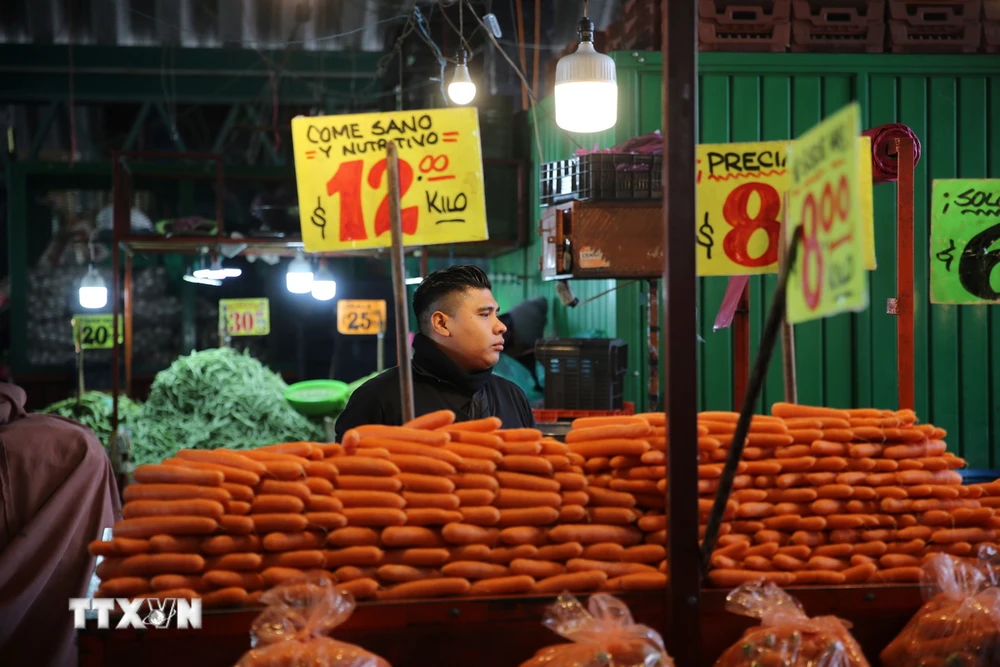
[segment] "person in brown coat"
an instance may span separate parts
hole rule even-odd
[[[76,422],[52,415],[27,414],[24,409],[27,394],[15,385],[0,382],[0,664],[66,667],[78,665],[73,615],[69,608],[69,598],[85,597],[96,560],[88,553],[88,543],[96,539],[121,516],[121,507],[114,474],[107,455],[94,433]]]

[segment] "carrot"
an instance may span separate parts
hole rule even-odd
[[[188,484],[170,484],[131,484],[125,487],[123,497],[126,503],[138,500],[171,500],[204,499],[225,502],[233,498],[224,488],[203,486]]]
[[[259,475],[251,471],[219,464],[178,458],[164,460],[162,464],[198,470],[212,470],[222,472],[224,476],[224,481],[235,483],[244,484],[252,486],[257,484],[260,480]]]
[[[807,570],[795,572],[794,585],[841,585],[846,581],[846,577],[842,572],[818,569]]]
[[[338,512],[307,512],[303,515],[309,526],[326,530],[332,530],[341,528],[347,525],[347,519],[344,513]]]
[[[469,581],[463,578],[451,577],[434,578],[398,584],[377,594],[378,599],[413,599],[458,596],[467,594],[471,587]]]
[[[221,471],[194,469],[176,466],[151,464],[138,466],[134,472],[134,479],[138,482],[144,484],[177,484],[216,487],[221,486],[224,481],[224,475]]]
[[[461,507],[490,506],[498,495],[489,489],[462,489],[454,492],[459,499]],[[517,490],[508,490],[508,492],[513,491]]]
[[[346,456],[337,458],[337,466],[340,471],[341,475],[354,475],[380,477],[391,477],[400,473],[400,469],[393,462],[382,459],[370,458],[354,456]],[[335,483],[335,485],[342,486],[342,484]]]
[[[365,577],[347,582],[339,582],[336,587],[340,590],[349,592],[354,598],[359,600],[375,598],[379,587],[379,583],[375,579]]]
[[[236,536],[224,535],[220,535],[205,539],[201,544],[201,548],[204,553],[212,555],[220,555],[229,553],[244,552],[252,552],[259,551],[262,546],[261,539],[255,535],[242,535]]]
[[[625,549],[620,560],[627,562],[646,563],[657,563],[667,558],[667,553],[664,547],[659,545],[640,545]]]
[[[318,478],[335,483],[340,473],[339,468],[332,461],[309,461],[304,464],[303,468],[306,475],[310,478]]]
[[[423,456],[443,461],[454,466],[462,464],[462,457],[458,454],[449,450],[451,443],[440,446],[375,437],[365,437],[361,443],[368,447],[383,449],[391,454]]]
[[[554,471],[552,464],[547,460],[536,456],[518,455],[509,455],[504,457],[499,466],[503,470],[536,475],[551,475]]]
[[[310,512],[333,512],[342,513],[344,506],[341,500],[333,496],[321,495],[310,496],[305,505],[306,510]]]
[[[462,521],[464,517],[462,513],[456,510],[428,507],[422,507],[418,508],[408,508],[403,511],[407,517],[407,525],[420,526],[427,526],[431,525],[438,526]]]
[[[203,583],[203,575],[162,574],[153,577],[148,580],[148,587],[155,591],[160,591],[182,589],[190,589],[198,591],[204,588]]]
[[[324,543],[324,535],[314,532],[302,532],[288,533],[276,532],[265,535],[262,541],[263,546],[265,550],[273,552],[280,551],[290,551],[314,549],[320,548]]]
[[[498,547],[490,550],[489,562],[495,564],[508,565],[516,559],[526,559],[535,558],[538,552],[538,548],[532,544],[528,543],[507,547]]]
[[[404,428],[429,430],[442,429],[454,423],[456,418],[455,412],[449,410],[438,410],[421,416],[407,422],[403,426]]]
[[[591,487],[587,490],[590,500],[592,506],[622,507],[627,508],[633,508],[636,504],[635,498],[632,494],[628,493]]]
[[[778,554],[773,557],[771,562],[777,570],[794,571],[805,570],[806,565],[805,561],[785,554]]]
[[[436,508],[450,510],[457,510],[460,505],[460,500],[455,494],[429,493],[424,493],[404,491],[401,496],[405,500],[407,508]]]
[[[494,507],[488,506],[480,506],[478,507],[460,507],[458,511],[463,522],[477,526],[493,526],[499,523],[501,517],[500,510]]]
[[[574,525],[562,524],[549,529],[549,537],[552,542],[560,543],[565,542],[578,542],[585,545],[603,542],[616,542],[624,546],[634,546],[642,542],[642,532],[632,526],[619,526],[592,524],[588,525]]]
[[[986,542],[992,542],[996,540],[996,532],[978,527],[943,529],[934,531],[931,537],[931,541],[935,543],[942,544],[961,542],[977,543]]]
[[[533,491],[546,491],[559,493],[560,489],[559,482],[552,479],[521,473],[505,471],[498,471],[495,476],[499,482],[500,487],[514,489],[519,489]]]
[[[451,555],[447,548],[405,548],[386,552],[382,562],[386,564],[400,564],[415,567],[438,567],[449,561]]]
[[[501,488],[496,495],[495,506],[502,509],[507,508],[550,507],[558,508],[562,503],[562,497],[557,493],[542,491],[533,491],[518,489]]]
[[[821,532],[797,531],[789,537],[789,543],[795,545],[803,545],[812,548],[823,545],[827,542],[827,538],[825,534]]]
[[[783,471],[787,473],[808,471],[812,469],[817,460],[814,456],[806,456],[793,459],[778,459]]]
[[[469,589],[469,594],[475,596],[510,595],[533,593],[535,589],[535,581],[531,576],[521,575],[510,576],[488,579],[484,579],[474,582]]]
[[[577,572],[552,576],[542,579],[536,583],[536,591],[540,593],[559,593],[563,591],[578,592],[596,590],[606,583],[608,575],[600,570],[586,570]]]
[[[490,475],[496,472],[497,466],[494,462],[488,460],[465,458],[460,465],[455,468],[461,472],[483,474]]]
[[[119,571],[122,576],[144,576],[169,573],[188,574],[200,572],[205,568],[206,562],[202,556],[195,554],[164,554],[138,554],[126,557],[121,561]]]
[[[244,502],[251,502],[254,496],[254,491],[252,487],[244,485],[229,483],[222,483],[223,490],[227,492],[232,500]]]
[[[267,479],[261,481],[256,491],[261,494],[268,495],[269,494],[295,496],[306,502],[310,497],[312,492],[308,480],[317,478],[308,478],[305,483],[301,482],[292,482]]]
[[[237,534],[248,534],[254,532],[255,526],[253,519],[249,516],[231,515],[223,515],[218,521],[219,528],[226,533]]]
[[[223,450],[205,450],[183,449],[177,452],[176,458],[199,462],[218,464],[225,467],[237,469],[253,473],[259,477],[266,472],[265,466],[239,453]]]
[[[274,553],[265,555],[263,559],[262,567],[266,569],[270,567],[286,567],[303,569],[322,568],[325,566],[326,558],[324,552],[318,549],[307,549]]]
[[[490,432],[495,431],[500,428],[502,424],[500,419],[496,417],[485,418],[456,423],[449,426],[448,430],[454,430],[480,432]]]
[[[500,510],[500,519],[497,524],[499,527],[520,526],[543,526],[553,524],[558,521],[560,514],[558,509],[551,507],[529,507],[527,508],[512,508]]]
[[[761,581],[772,581],[781,586],[791,586],[795,580],[795,575],[789,572],[765,572],[736,569],[716,569],[708,571],[708,577],[712,584],[721,587],[732,588],[748,582]]]
[[[445,431],[431,431],[404,427],[380,425],[362,425],[355,429],[362,438],[374,437],[435,446],[441,446],[450,441],[450,436]]]
[[[306,517],[300,514],[292,513],[262,513],[251,515],[255,531],[259,533],[280,532],[294,532],[303,531],[307,528],[308,524]]]
[[[465,524],[453,523],[444,526],[441,532],[442,536],[447,543],[455,545],[485,545],[490,547],[495,546],[500,535],[500,531],[495,529]]]
[[[840,572],[844,577],[844,583],[864,583],[871,579],[879,569],[874,563],[869,562],[865,563],[859,563]]]
[[[452,481],[456,489],[473,489],[477,488],[486,489],[496,492],[499,488],[499,484],[496,477],[472,473],[464,473],[464,472],[449,476],[449,480]]]
[[[486,460],[498,464],[502,461],[504,456],[502,452],[496,449],[491,447],[473,444],[459,443],[447,443],[443,449],[460,457],[466,459]]]
[[[161,534],[178,535],[202,535],[214,532],[218,525],[216,520],[208,517],[188,516],[155,516],[128,519],[124,519],[113,525],[113,534],[119,537],[146,538]]]
[[[123,518],[128,519],[143,517],[184,516],[199,516],[217,519],[224,514],[225,509],[221,503],[212,500],[202,499],[190,499],[188,500],[138,500],[126,503],[123,508]]]
[[[245,457],[254,461],[262,463],[269,461],[282,461],[296,463],[303,466],[310,460],[303,456],[298,456],[291,454],[278,452],[271,450],[262,449],[240,451],[240,454]]]
[[[325,556],[325,568],[332,569],[346,565],[352,565],[360,567],[369,566],[378,566],[382,561],[385,553],[376,546],[354,546],[333,550],[327,550],[323,552]]]
[[[444,543],[440,536],[437,532],[424,527],[412,526],[397,526],[384,528],[381,537],[382,544],[388,547],[407,547],[436,548],[443,547]]]
[[[381,491],[347,490],[337,490],[333,492],[333,497],[339,500],[345,508],[389,508],[402,509],[408,504],[403,497],[396,493]]]
[[[491,433],[483,433],[471,431],[451,430],[448,432],[452,439],[450,444],[459,443],[470,445],[474,445],[494,449],[498,449],[504,444],[504,440],[500,437]]]
[[[291,582],[304,576],[304,572],[300,569],[280,567],[272,567],[264,570],[261,574],[265,582],[265,586],[269,588]]]
[[[581,544],[574,542],[567,542],[565,543],[548,545],[539,547],[535,558],[542,561],[562,561],[581,556],[584,552],[584,548]]]
[[[150,581],[144,577],[128,576],[123,577],[118,577],[101,582],[99,589],[100,597],[119,597],[132,598],[147,593],[151,591]]]
[[[569,444],[570,451],[586,458],[622,456],[640,456],[651,449],[650,444],[645,440],[621,438],[603,439],[579,441],[575,441]]]
[[[330,546],[339,547],[362,546],[376,546],[380,544],[380,534],[371,528],[356,526],[350,526],[331,531],[326,537],[326,544]]]
[[[202,604],[204,608],[240,608],[246,605],[249,599],[247,590],[242,587],[234,586],[236,587],[227,587],[207,593],[202,598]]]
[[[571,430],[577,430],[602,426],[645,424],[648,428],[655,421],[657,426],[663,426],[665,422],[665,415],[661,413],[647,413],[642,415],[623,415],[592,417],[582,417],[574,419],[571,423]]]
[[[782,402],[777,402],[772,405],[771,410],[772,415],[785,419],[800,419],[833,418],[838,419],[847,420],[851,417],[846,411],[822,407],[801,405]]]
[[[614,491],[634,494],[635,495],[642,494],[658,496],[660,493],[657,483],[651,480],[634,480],[612,479],[609,485],[610,489]],[[640,499],[637,496],[636,501]]]
[[[636,522],[641,515],[637,510],[618,507],[594,507],[587,510],[592,522],[596,523],[618,525],[630,525]]]
[[[503,455],[530,455],[534,456],[541,455],[542,451],[542,446],[540,442],[532,442],[523,441],[519,442],[506,442],[499,448]],[[557,462],[563,467],[569,466],[569,459],[564,455],[548,455],[544,456],[555,466]]]
[[[377,572],[378,577],[383,581],[394,583],[401,583],[439,577],[440,573],[435,569],[418,568],[413,566],[402,564],[386,564],[379,567]]]
[[[305,504],[298,496],[264,494],[255,496],[251,508],[251,513],[255,515],[262,514],[276,514],[289,513],[294,514],[302,512],[305,508]]]

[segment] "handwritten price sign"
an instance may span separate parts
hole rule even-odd
[[[791,185],[787,163],[790,142],[769,142],[698,145],[697,161],[698,215],[697,226],[697,273],[701,276],[727,276],[778,273],[778,239],[781,231],[782,199]],[[875,270],[874,236],[870,138],[858,137],[859,180],[863,189],[861,204],[864,222],[864,265],[867,270]]]
[[[76,314],[71,320],[76,344],[82,349],[109,349],[113,347],[113,314]],[[124,339],[124,327],[123,318],[119,314],[118,323],[118,344],[122,343]]]
[[[803,135],[790,148],[788,166],[791,178],[788,204],[790,213],[786,233],[790,240],[798,227],[803,227],[803,241],[790,272],[787,293],[787,318],[790,323],[798,323],[847,311],[857,311],[867,307],[867,278],[865,272],[864,234],[858,174],[859,105],[852,103]]]
[[[995,270],[1000,264],[1000,180],[951,179],[933,181],[930,245],[930,301],[937,304],[979,304],[1000,302],[1000,270]]]
[[[728,276],[777,272],[782,197],[789,183],[786,167],[788,142],[699,145],[697,155],[697,183],[698,193],[697,274],[705,276]]]
[[[269,311],[269,300],[265,298],[254,298],[252,299],[220,299],[219,304],[219,311],[220,319],[224,324],[228,336],[264,336],[270,334]]]
[[[391,246],[388,189],[386,171],[386,145],[394,141],[398,147],[403,236],[405,245],[427,245],[488,240],[478,115],[474,108],[415,111],[317,117],[297,117],[291,121],[302,235],[306,251],[331,251]]]
[[[387,304],[385,300],[339,300],[337,310],[337,321],[338,333],[346,335],[373,335],[384,331],[386,319]]]

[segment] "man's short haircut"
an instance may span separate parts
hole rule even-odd
[[[483,270],[473,265],[459,265],[436,271],[427,276],[416,289],[413,298],[413,306],[420,330],[426,334],[430,329],[430,317],[436,310],[453,314],[453,306],[450,299],[470,289],[492,289],[491,281]]]

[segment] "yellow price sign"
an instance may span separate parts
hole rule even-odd
[[[848,311],[862,311],[868,304],[867,278],[865,273],[864,230],[858,169],[859,104],[852,103],[810,130],[797,140],[790,149],[788,167],[791,178],[789,200],[789,223],[785,232],[791,240],[797,228],[803,227],[802,242],[790,271],[787,290],[787,318],[790,323],[798,323]]]
[[[699,145],[697,149],[697,274],[701,276],[724,276],[778,273],[778,241],[781,228],[783,198],[790,186],[790,176],[787,166],[789,148],[793,142],[766,142]],[[858,137],[858,158],[864,231],[865,269],[875,270],[871,156],[870,137]]]
[[[786,167],[788,142],[759,142],[761,143],[709,144],[699,145],[697,149],[697,198],[698,202],[697,273],[703,276],[723,276],[773,273],[777,271],[782,198],[788,187],[789,179]]]
[[[114,320],[112,314],[76,314],[71,320],[76,345],[81,349],[108,349],[112,348]],[[118,315],[118,344],[122,343],[124,339],[124,326],[123,317]]]
[[[228,336],[265,336],[270,334],[269,300],[265,298],[251,298],[247,299],[220,299],[219,306],[220,325],[224,325]]]
[[[391,246],[385,146],[394,141],[398,148],[402,230],[405,245],[427,245],[488,240],[481,147],[477,110],[473,108],[433,109],[429,110],[295,118],[291,121],[301,229],[306,252],[333,251]]]
[[[386,300],[339,300],[337,308],[337,321],[338,333],[346,335],[372,335],[384,332],[387,309]]]

